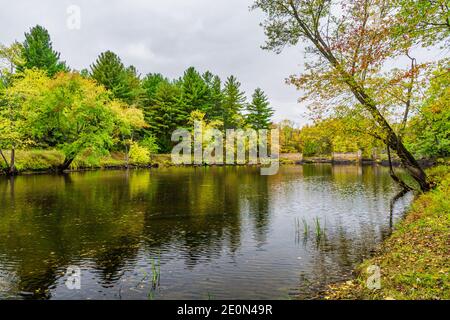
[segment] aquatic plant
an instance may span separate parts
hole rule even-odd
[[[155,262],[155,258],[152,259],[152,276],[151,280],[152,288],[155,289],[159,286],[160,282],[160,273],[161,275],[160,268],[160,259],[158,255],[158,258]]]
[[[325,228],[321,226],[321,223],[319,217],[317,217],[314,219],[315,227],[315,232],[316,240],[319,241],[324,237],[325,233]]]
[[[302,218],[303,228],[303,233],[306,238],[309,235],[310,231],[310,229],[306,219],[304,218]]]
[[[161,271],[160,267],[160,255],[159,253],[157,258],[152,258],[151,263],[151,277],[150,281],[151,283],[151,287],[147,296],[149,300],[153,300],[155,297],[155,291],[159,288],[160,284]]]

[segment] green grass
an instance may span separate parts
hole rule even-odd
[[[27,172],[41,172],[52,171],[63,163],[64,159],[63,153],[57,150],[16,150],[16,168],[20,173]],[[120,152],[111,152],[110,154],[103,157],[93,157],[88,153],[82,154],[77,157],[69,168],[73,170],[92,169],[126,167],[125,154]],[[170,164],[170,155],[152,155],[152,159],[151,163],[145,164],[137,164],[130,160],[129,165],[134,166],[144,166],[157,164],[162,166]],[[10,151],[4,150],[2,151],[9,162],[10,159]],[[6,167],[2,158],[0,158],[0,169],[4,169]]]
[[[17,150],[16,153],[16,167],[19,172],[30,171],[46,171],[58,166],[63,162],[64,158],[63,154],[55,150]],[[10,151],[3,151],[4,154],[8,161],[10,161]],[[2,158],[1,160],[1,168],[6,168]]]
[[[436,189],[428,193],[419,196],[414,202],[410,211],[404,220],[398,224],[392,236],[383,244],[379,254],[375,257],[366,261],[357,268],[358,275],[356,279],[345,283],[332,286],[326,295],[326,299],[450,299],[450,290],[449,263],[450,255],[449,251],[450,229],[450,172],[449,167],[437,167],[428,171],[429,176],[437,185]],[[367,288],[366,283],[368,276],[366,269],[373,264],[381,267],[381,290],[372,290]]]

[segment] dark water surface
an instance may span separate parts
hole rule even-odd
[[[313,298],[326,284],[348,278],[356,264],[369,255],[390,231],[390,201],[397,191],[385,168],[349,166],[306,165],[281,168],[277,176],[261,176],[257,168],[234,167],[222,168],[175,168],[135,171],[104,171],[55,175],[19,176],[12,181],[0,176],[0,298],[93,299],[263,299]],[[69,265],[81,269],[81,290],[69,290],[65,284]],[[405,196],[395,207],[393,221],[398,220],[412,196]],[[325,238],[317,239],[315,233],[316,218],[325,230]],[[159,285],[152,287],[152,274],[155,269],[160,271]],[[303,218],[310,227],[309,235],[304,236]]]

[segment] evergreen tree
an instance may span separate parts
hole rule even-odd
[[[183,76],[180,81],[180,83],[182,90],[181,106],[182,106],[184,112],[188,117],[192,111],[199,110],[205,113],[208,112],[209,104],[209,96],[208,87],[205,81],[200,74],[194,67],[189,67],[185,72]],[[187,121],[187,117],[185,120]]]
[[[141,109],[143,110],[144,116],[145,121],[151,126],[142,130],[141,135],[143,139],[152,136],[156,136],[157,134],[158,123],[155,119],[155,117],[158,113],[157,102],[156,104],[157,98],[161,101],[161,92],[158,91],[160,86],[164,84],[169,84],[169,80],[159,73],[155,74],[149,73],[141,82],[142,97],[141,102]]]
[[[270,104],[267,97],[261,89],[257,88],[252,96],[252,102],[247,105],[247,109],[248,113],[246,119],[247,124],[251,126],[254,129],[270,129],[271,119],[273,115],[273,110],[270,106]]]
[[[206,72],[203,77],[208,87],[208,106],[206,116],[207,119],[216,120],[223,120],[223,97],[221,80],[218,76],[214,76],[211,72]]]
[[[141,80],[137,70],[134,66],[130,65],[125,71],[125,85],[127,89],[126,95],[122,97],[123,100],[130,104],[140,105],[144,97],[144,93],[141,84]]]
[[[149,126],[149,133],[156,137],[159,148],[162,152],[170,152],[172,144],[171,139],[171,135],[174,130],[186,124],[186,120],[187,116],[180,107],[181,88],[177,85],[166,81],[162,81],[157,85],[155,93],[152,99],[152,104],[147,109],[145,113],[145,118]]]
[[[140,95],[140,80],[136,70],[133,66],[126,68],[118,55],[110,51],[105,52],[100,54],[95,63],[91,65],[91,76],[98,83],[103,85],[108,90],[110,90],[115,98],[119,99],[131,104],[136,103]]]
[[[234,76],[230,76],[227,80],[223,92],[223,115],[222,119],[224,124],[225,129],[234,128],[238,127],[240,124],[240,119],[242,118],[241,111],[244,105],[246,100],[244,92],[240,91],[240,87],[241,85]]]
[[[69,71],[65,63],[65,62],[60,61],[60,53],[53,50],[50,36],[47,30],[41,26],[38,25],[32,28],[31,28],[29,33],[25,33],[25,41],[23,42],[22,51],[23,64],[18,66],[18,71],[23,71],[27,69],[37,68],[46,71],[48,75],[52,77],[57,73],[63,71]]]
[[[142,87],[143,92],[142,103],[144,107],[144,109],[149,106],[154,102],[155,95],[159,85],[164,82],[168,83],[169,81],[168,79],[163,76],[163,75],[158,73],[156,74],[149,73],[142,81],[141,85]]]

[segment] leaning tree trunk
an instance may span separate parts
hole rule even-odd
[[[387,150],[389,166],[390,175],[393,180],[402,187],[403,191],[403,192],[407,192],[411,190],[413,189],[405,183],[401,178],[397,176],[394,170],[394,166],[393,168],[391,153],[389,144],[387,144]]]
[[[304,32],[306,37],[310,39],[323,57],[328,60],[332,67],[340,74],[343,82],[347,84],[355,97],[372,116],[379,126],[383,129],[385,136],[387,145],[393,150],[395,150],[401,161],[403,166],[419,185],[423,192],[430,190],[430,186],[425,173],[411,153],[406,148],[400,139],[378,109],[375,101],[367,94],[365,89],[356,81],[354,77],[345,70],[333,54],[331,49],[321,36],[319,30],[311,31],[301,18],[296,9],[293,2],[290,2],[290,6],[293,12],[294,16],[300,27]]]
[[[66,157],[63,163],[57,168],[58,172],[62,172],[68,169],[69,169],[70,166],[74,160],[74,158],[68,158]]]
[[[15,148],[11,149],[11,154],[10,161],[9,163],[1,149],[0,151],[0,155],[2,158],[6,166],[6,169],[4,170],[7,175],[13,176],[17,174],[17,170],[15,164]]]
[[[9,171],[10,166],[9,163],[6,158],[5,155],[4,155],[2,150],[0,150],[0,155],[2,158],[6,166],[6,171]]]
[[[353,93],[358,100],[371,114],[374,119],[383,130],[386,136],[386,145],[393,150],[395,150],[403,166],[419,185],[421,190],[425,192],[430,190],[430,186],[425,173],[415,158],[406,148],[399,137],[392,128],[380,112],[372,98],[368,96],[363,88],[357,84],[351,76],[345,73],[346,78],[346,82],[350,87]]]

